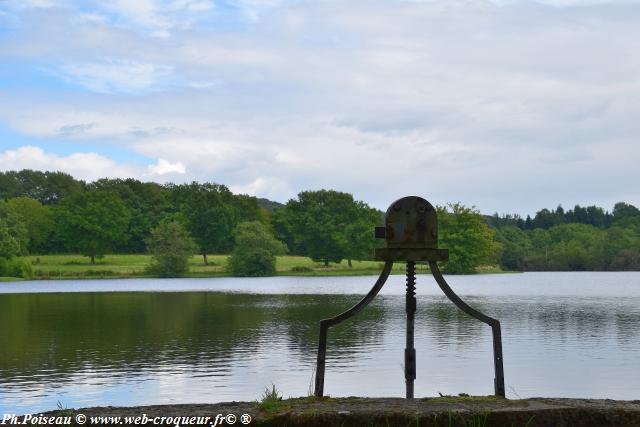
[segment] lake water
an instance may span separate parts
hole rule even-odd
[[[146,279],[86,281],[49,281],[0,283],[0,413],[54,410],[59,402],[66,407],[212,402],[256,399],[273,383],[287,397],[308,395],[317,351],[318,320],[339,313],[357,302],[372,287],[375,276],[351,277],[283,277],[252,279]],[[538,396],[640,399],[640,273],[584,273],[535,273],[446,277],[451,287],[472,306],[502,321],[506,393],[509,398]],[[334,396],[404,396],[403,355],[405,335],[404,276],[392,276],[375,301],[356,317],[330,330],[325,393]],[[482,395],[493,394],[491,328],[463,314],[444,297],[431,276],[418,275],[416,324],[417,376],[415,385],[416,397],[463,393]]]

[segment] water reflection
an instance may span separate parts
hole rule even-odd
[[[0,408],[3,412],[51,410],[59,400],[69,407],[256,399],[272,381],[288,395],[307,395],[317,350],[318,320],[341,312],[358,301],[359,295],[267,295],[202,292],[146,293],[0,294]],[[507,392],[509,397],[540,395],[637,399],[640,377],[637,356],[640,350],[640,298],[514,296],[471,296],[466,299],[472,306],[502,321]],[[402,367],[405,327],[404,296],[383,294],[355,318],[330,330],[326,390],[331,395],[403,396],[404,386]],[[464,392],[478,394],[493,393],[491,329],[464,314],[442,296],[424,295],[419,296],[416,318],[416,339],[418,374],[415,391],[419,395]]]

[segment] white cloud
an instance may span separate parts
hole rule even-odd
[[[211,88],[220,84],[220,82],[218,81],[192,81],[187,84],[187,86],[188,86],[195,89],[206,89]]]
[[[48,171],[62,171],[70,174],[76,178],[91,181],[105,177],[115,177],[124,178],[138,175],[135,169],[120,164],[96,153],[74,153],[67,156],[60,156],[46,152],[41,148],[33,146],[25,146],[11,150],[7,150],[0,154],[0,170],[15,170],[28,169]]]
[[[115,60],[111,59],[98,62],[72,62],[64,64],[61,68],[62,72],[69,81],[83,86],[95,92],[104,93],[118,92],[133,93],[149,89],[161,82],[164,77],[170,73],[171,67],[142,62],[127,60]]]
[[[213,2],[202,0],[172,0],[168,1],[156,0],[116,0],[108,2],[100,2],[96,5],[106,13],[115,15],[114,24],[135,30],[139,30],[159,39],[170,38],[175,30],[181,30],[190,28],[194,22],[199,20],[201,16],[213,9]]]
[[[19,9],[40,8],[46,9],[54,7],[59,4],[64,3],[59,1],[56,4],[56,0],[10,0],[6,2],[8,7]]]
[[[259,177],[248,183],[243,185],[231,185],[230,190],[237,194],[244,194],[255,195],[273,200],[284,202],[293,197],[295,192],[287,181],[282,179],[269,176],[264,177]]]
[[[544,206],[603,203],[615,197],[640,205],[640,192],[626,182],[640,181],[640,171],[628,159],[638,159],[637,142],[640,135],[640,62],[635,41],[640,39],[640,6],[631,2],[574,2],[561,0],[544,2],[508,1],[368,1],[338,2],[236,1],[241,12],[202,1],[102,3],[93,10],[60,9],[23,15],[24,30],[17,30],[11,44],[0,45],[0,57],[60,70],[67,81],[96,93],[80,93],[40,90],[35,94],[18,83],[0,96],[0,118],[13,132],[43,139],[115,144],[159,161],[134,172],[135,177],[207,180],[223,183],[237,190],[285,200],[303,189],[329,187],[351,192],[381,208],[403,193],[423,194],[437,202],[460,200],[487,210],[531,212]]]
[[[184,165],[180,162],[172,163],[164,159],[158,159],[157,163],[153,165],[149,165],[147,169],[151,175],[164,175],[172,173],[185,174],[186,170]]]
[[[169,37],[169,30],[172,26],[170,20],[159,11],[159,2],[154,0],[137,0],[133,1],[123,0],[115,0],[108,2],[104,2],[102,7],[111,12],[116,13],[119,19],[132,24],[138,26],[151,30],[153,35],[160,37]]]
[[[115,178],[134,178],[146,181],[150,180],[161,182],[181,182],[180,177],[186,174],[186,168],[182,162],[171,162],[165,159],[159,158],[155,164],[150,164],[145,167],[137,165],[120,163],[98,154],[90,152],[78,152],[67,155],[59,155],[48,152],[39,147],[31,146],[23,146],[15,149],[9,149],[0,153],[0,170],[4,171],[13,170],[29,169],[47,171],[62,171],[70,174],[78,179],[93,181],[104,177]]]
[[[258,21],[264,13],[284,3],[280,0],[233,0],[232,2],[241,10],[245,17],[252,21]]]

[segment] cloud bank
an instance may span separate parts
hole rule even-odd
[[[14,134],[40,141],[33,146],[0,150],[0,169],[58,167],[79,177],[126,176],[162,181],[213,181],[250,194],[285,201],[301,190],[327,188],[349,192],[383,210],[395,198],[410,194],[422,195],[439,204],[457,200],[485,211],[532,213],[542,207],[595,203],[610,209],[617,200],[640,204],[639,180],[640,92],[640,4],[624,1],[349,1],[142,1],[132,2],[8,2],[1,7],[0,59],[17,71],[0,75],[0,124]],[[87,147],[72,155],[55,154],[59,141],[74,141]],[[94,154],[106,146],[122,152],[117,158]],[[127,153],[147,164],[126,160]]]

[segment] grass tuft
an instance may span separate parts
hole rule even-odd
[[[276,412],[280,410],[284,407],[284,403],[282,400],[282,396],[279,391],[273,383],[271,389],[266,387],[261,399],[258,403],[258,407],[262,410],[268,412]]]
[[[67,406],[62,404],[62,403],[59,399],[57,402],[58,414],[62,416],[73,416],[74,414],[73,410],[68,408]]]

